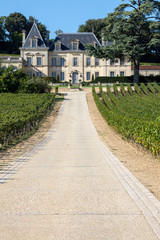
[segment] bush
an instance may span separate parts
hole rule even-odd
[[[46,81],[48,83],[59,83],[59,80],[55,79],[57,78],[51,77],[43,77],[42,79]]]
[[[94,83],[94,84],[99,82],[102,83],[117,83],[115,82],[124,83],[133,83],[133,76],[124,77],[126,76],[120,77],[109,77],[103,76],[105,77],[95,77],[97,78],[93,81],[89,83]],[[157,82],[160,83],[160,76],[141,76],[140,74],[139,79],[139,83]]]
[[[55,93],[57,96],[58,92],[58,86],[55,86]]]
[[[51,86],[48,85],[45,80],[43,80],[39,78],[33,78],[35,79],[30,79],[26,81],[23,82],[20,86],[19,92],[28,93],[49,93],[51,90]]]
[[[97,82],[104,83],[114,83],[118,82],[123,83],[131,83],[133,82],[133,78],[132,76],[130,77],[96,77],[96,79],[92,82],[95,83],[99,83]]]
[[[30,78],[31,77],[24,73],[22,69],[18,69],[18,71],[15,67],[11,66],[11,67],[4,69],[1,70],[0,81],[0,93],[16,93],[20,92],[27,93],[47,93],[51,91],[51,87],[49,86],[47,81],[43,79],[39,78],[34,78],[30,79]]]

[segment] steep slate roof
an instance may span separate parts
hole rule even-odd
[[[46,46],[42,37],[40,33],[36,23],[34,21],[34,23],[27,37],[23,46],[21,47],[24,48],[30,48],[30,38],[35,37],[39,38],[38,39],[38,48],[45,48]]]
[[[71,42],[74,40],[79,40],[79,50],[85,50],[84,44],[89,44],[94,42],[98,45],[101,45],[96,37],[93,32],[89,32],[87,33],[63,33],[58,35],[53,43],[50,48],[50,51],[54,51],[55,47],[55,43],[59,41],[61,42],[61,48],[63,51],[67,51],[72,50],[71,47]]]

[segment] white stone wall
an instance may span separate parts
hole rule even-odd
[[[23,68],[27,74],[28,73],[29,75],[36,76],[38,71],[42,73],[42,77],[44,77],[48,76],[48,50],[44,49],[34,49],[30,48],[32,49],[21,49],[21,55],[23,59]],[[31,66],[27,66],[27,58],[30,57],[31,59]],[[38,66],[37,63],[37,57],[40,57],[41,59],[41,66]]]
[[[42,77],[48,76],[52,77],[52,72],[56,72],[56,77],[58,74],[61,80],[61,72],[65,73],[64,74],[64,81],[73,81],[73,73],[77,73],[78,80],[85,81],[91,81],[94,76],[95,80],[95,74],[99,74],[99,76],[110,76],[111,72],[114,72],[114,76],[120,76],[120,72],[124,72],[124,76],[129,76],[132,74],[131,69],[131,62],[129,62],[125,59],[124,65],[120,65],[120,60],[115,61],[114,65],[110,66],[110,60],[99,59],[99,63],[96,67],[95,61],[95,57],[89,57],[86,51],[68,51],[70,52],[64,51],[56,52],[48,51],[48,48],[40,49],[32,49],[34,48],[27,49],[21,48],[21,61],[11,61],[11,59],[5,62],[2,62],[1,66],[6,66],[13,65],[19,67],[23,67],[26,73],[32,76],[37,76],[37,73],[40,72]],[[27,66],[27,57],[31,57],[31,66]],[[37,57],[41,57],[41,66],[37,66]],[[52,58],[56,58],[56,66],[52,66]],[[73,59],[77,57],[77,66],[73,66]],[[65,58],[64,66],[61,66],[61,58]],[[90,58],[90,64],[91,65],[87,66],[87,58]],[[87,80],[87,73],[90,73],[90,80]],[[23,64],[21,63],[23,58]]]
[[[152,76],[160,75],[160,70],[140,70],[140,75],[147,76],[154,75]],[[132,76],[134,73],[133,69],[131,72]]]
[[[20,57],[15,57],[4,56],[0,57],[0,63],[1,67],[5,67],[14,66],[17,68],[22,68],[22,64],[23,66],[22,62],[22,58]]]
[[[99,72],[99,76],[101,76],[103,73],[103,61],[101,60],[99,60],[99,65],[97,66],[95,66],[95,58],[93,57],[89,57],[86,52],[79,51],[75,52],[76,51],[72,52],[49,52],[49,76],[52,76],[52,72],[56,72],[56,75],[60,75],[61,72],[64,72],[65,79],[63,80],[66,81],[72,80],[74,71],[75,72],[78,73],[78,79],[80,79],[82,81],[87,81],[87,72],[90,72],[90,80],[92,80],[92,76],[93,74],[95,79],[95,72]],[[56,58],[56,66],[52,66],[52,58]],[[65,60],[64,66],[61,66],[60,61],[61,58],[64,58]],[[74,58],[77,58],[77,66],[74,66],[73,64]],[[90,66],[87,66],[87,58],[90,58]]]
[[[124,64],[122,65],[120,65],[120,59],[115,59],[114,64],[112,65],[110,65],[110,60],[104,61],[104,76],[111,76],[111,72],[115,72],[114,73],[115,78],[116,76],[120,76],[120,73],[123,72],[124,72],[124,76],[131,76],[131,62],[129,61],[125,58],[124,60]]]

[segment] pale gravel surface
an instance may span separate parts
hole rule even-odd
[[[91,119],[97,131],[100,138],[103,142],[115,155],[144,185],[160,200],[160,157],[156,157],[152,155],[149,151],[143,149],[140,145],[133,142],[122,139],[121,135],[117,133],[114,129],[109,126],[100,113],[97,108],[95,103],[91,91],[87,95],[87,101]],[[91,90],[92,89],[86,89]]]
[[[30,240],[34,239],[41,240],[112,240],[126,240],[130,239],[141,240],[149,240],[160,239],[159,208],[159,202],[138,182],[133,177],[104,146],[99,140],[89,116],[86,100],[84,92],[70,92],[67,96],[55,125],[50,131],[46,140],[45,140],[32,151],[21,157],[3,170],[0,188],[0,216],[1,220],[0,231],[0,240]]]

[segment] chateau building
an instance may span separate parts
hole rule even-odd
[[[91,44],[96,46],[101,44],[96,37],[93,32],[85,33],[62,33],[57,36],[53,43],[49,43],[49,31],[47,37],[47,46],[45,43],[37,27],[36,23],[34,23],[27,37],[25,35],[25,31],[23,31],[23,43],[20,49],[23,62],[23,68],[28,75],[42,77],[48,76],[57,78],[61,81],[70,81],[78,84],[79,80],[84,81],[90,81],[98,76],[126,76],[131,75],[131,63],[126,61],[123,59],[115,61],[111,60],[106,61],[102,59],[98,59],[94,57],[89,57],[88,53],[85,49],[85,44]]]
[[[44,77],[48,76],[57,78],[61,81],[69,81],[73,83],[77,83],[81,80],[87,82],[91,81],[99,76],[129,76],[133,75],[133,69],[131,66],[131,62],[128,62],[127,59],[114,59],[106,60],[88,56],[87,50],[85,49],[85,45],[90,44],[94,46],[99,46],[107,44],[102,40],[102,44],[99,42],[94,33],[90,32],[86,33],[63,33],[59,34],[53,42],[49,42],[49,30],[47,36],[47,43],[46,45],[40,33],[36,23],[34,23],[27,37],[25,31],[22,32],[23,37],[22,42],[22,46],[20,49],[20,58],[12,57],[0,57],[1,65],[7,67],[10,65],[16,66],[18,68],[23,68],[25,72],[31,76]],[[153,73],[151,74],[157,75],[157,71],[148,71],[143,72],[143,75]]]

